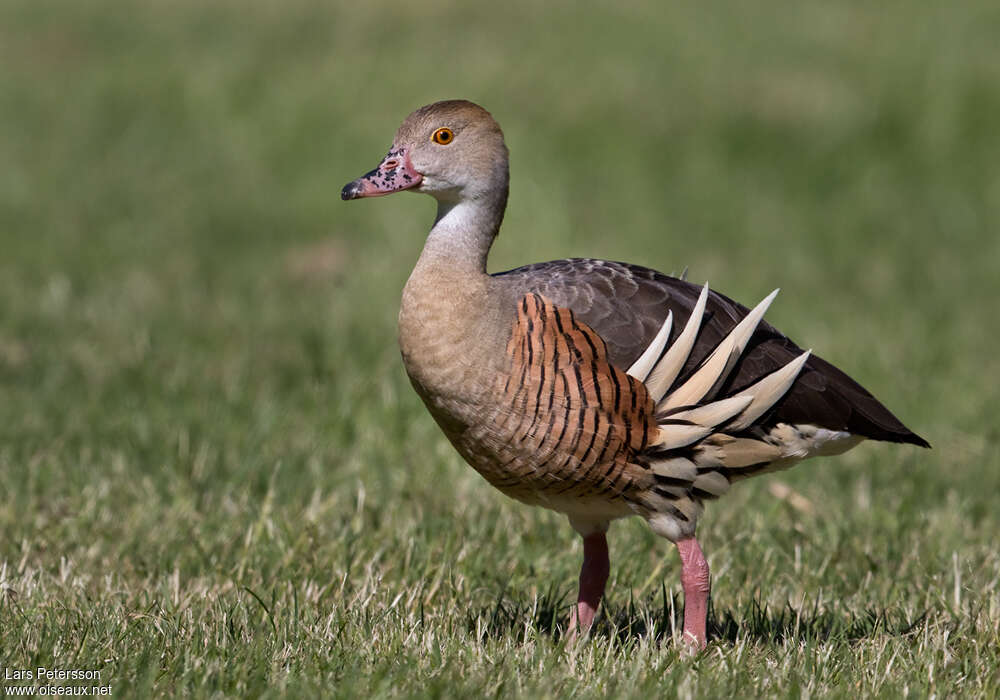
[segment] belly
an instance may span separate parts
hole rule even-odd
[[[624,454],[609,454],[606,461],[597,465],[582,465],[575,454],[544,447],[520,434],[517,427],[527,424],[520,417],[488,402],[428,395],[425,389],[414,381],[414,386],[437,423],[459,454],[489,483],[507,496],[528,505],[545,507],[578,520],[593,518],[606,521],[635,514],[634,508],[624,496],[631,492],[631,477],[623,462]],[[609,482],[605,479],[580,480],[582,471],[603,475],[610,471],[623,473],[617,489],[599,489]]]

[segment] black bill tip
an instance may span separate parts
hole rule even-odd
[[[343,201],[351,200],[356,198],[358,189],[356,181],[354,181],[349,183],[344,186],[341,192],[341,197]]]

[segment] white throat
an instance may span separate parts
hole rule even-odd
[[[428,236],[418,265],[446,263],[451,267],[465,271],[485,274],[487,256],[498,229],[502,211],[498,215],[494,201],[480,199],[463,199],[456,201],[440,201],[435,223]]]

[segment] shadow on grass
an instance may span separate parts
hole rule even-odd
[[[812,606],[772,608],[756,598],[739,608],[718,610],[710,605],[708,623],[709,641],[723,641],[732,644],[741,639],[756,643],[779,644],[787,640],[806,642],[842,641],[852,643],[880,634],[896,637],[904,637],[920,631],[927,617],[927,610],[912,620],[902,611],[887,609],[868,609],[861,613],[816,604]],[[467,624],[470,632],[482,634],[486,638],[505,638],[523,642],[529,632],[558,640],[563,637],[572,608],[569,595],[550,589],[528,604],[509,599],[506,589],[502,589],[492,605],[470,610],[467,614]],[[630,600],[624,605],[603,605],[593,631],[594,636],[625,643],[652,635],[657,642],[668,640],[683,627],[683,602],[679,595],[668,596],[664,589],[660,605]]]
[[[903,611],[887,609],[867,609],[861,613],[839,609],[819,608],[818,602],[810,609],[804,606],[797,609],[787,603],[783,608],[772,610],[756,598],[741,609],[735,611],[725,610],[720,613],[709,611],[709,637],[734,643],[738,638],[767,643],[780,643],[789,639],[808,642],[839,640],[852,643],[881,634],[893,637],[905,637],[921,629],[927,617],[926,610],[912,620]]]

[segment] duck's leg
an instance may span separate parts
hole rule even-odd
[[[596,532],[583,537],[584,553],[580,574],[578,599],[575,614],[571,615],[568,633],[571,638],[575,638],[578,632],[586,632],[591,627],[604,592],[610,569],[609,553],[605,532]]]
[[[695,536],[677,540],[676,545],[682,561],[681,580],[684,593],[684,639],[700,650],[706,646],[707,607],[711,584],[709,566]]]

